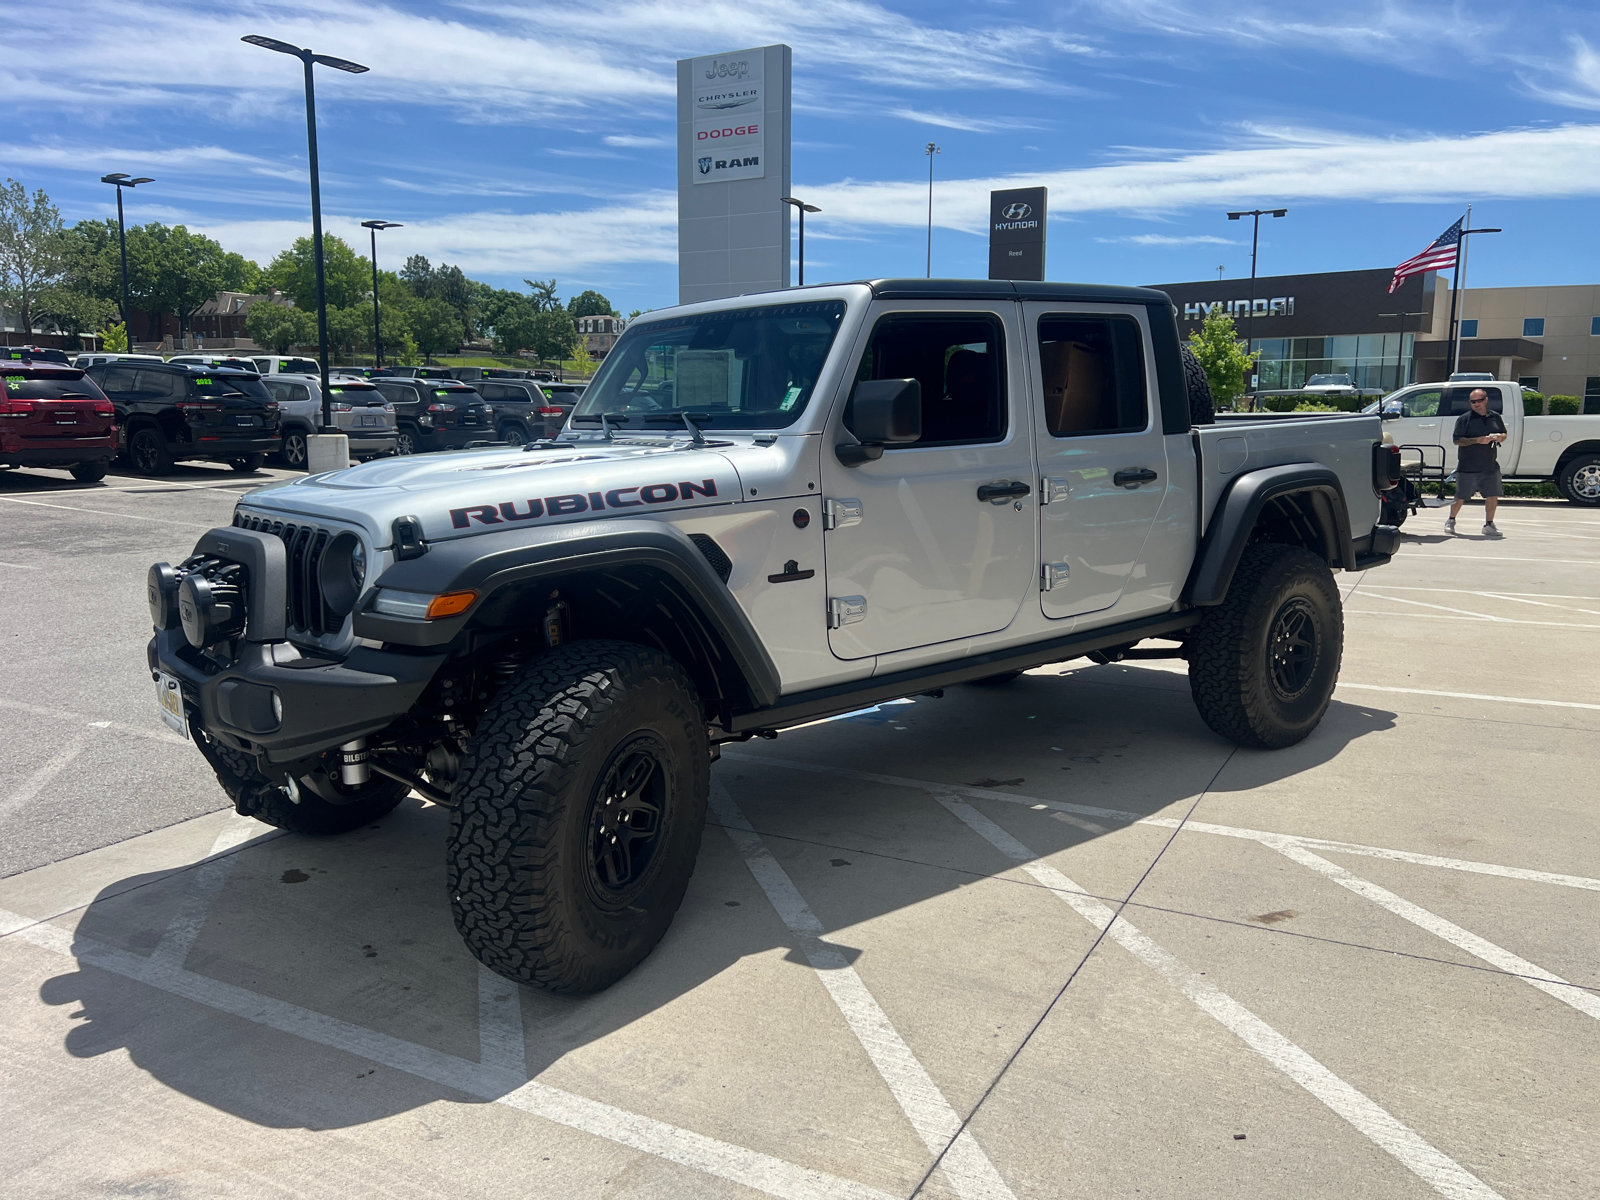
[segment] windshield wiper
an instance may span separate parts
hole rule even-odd
[[[693,445],[699,447],[707,444],[700,428],[693,422],[697,420],[710,421],[713,417],[708,413],[693,413],[685,411],[675,413],[647,416],[645,420],[647,424],[664,424],[669,425],[681,422],[691,435]]]

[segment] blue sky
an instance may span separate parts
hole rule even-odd
[[[809,281],[923,273],[928,140],[936,141],[934,274],[985,275],[984,202],[993,186],[1050,186],[1049,277],[1140,284],[1249,274],[1248,228],[1224,219],[1226,208],[1288,206],[1289,217],[1262,225],[1262,274],[1389,266],[1421,249],[1473,200],[1475,221],[1507,230],[1474,246],[1472,285],[1600,283],[1600,5],[1153,0],[1072,3],[711,0],[697,5],[561,0],[412,4],[243,0],[227,7],[176,0],[74,0],[10,8],[0,84],[10,117],[0,141],[0,173],[48,191],[69,221],[115,213],[106,171],[155,176],[129,197],[129,219],[185,223],[262,262],[309,229],[301,74],[295,60],[239,43],[241,34],[260,32],[369,64],[369,75],[318,74],[323,201],[328,227],[351,238],[363,217],[405,222],[379,245],[383,266],[418,252],[505,287],[555,275],[565,296],[594,286],[623,311],[675,303],[674,60],[781,41],[794,47],[794,191],[825,210],[806,225]]]

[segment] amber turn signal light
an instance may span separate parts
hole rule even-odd
[[[429,604],[426,614],[428,620],[454,616],[466,611],[476,600],[478,593],[474,590],[437,594]]]

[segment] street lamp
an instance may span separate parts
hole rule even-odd
[[[125,173],[111,173],[102,177],[101,182],[116,186],[122,283],[122,313],[124,332],[128,340],[128,349],[132,351],[131,313],[129,302],[129,291],[122,189],[152,182],[154,178],[146,177],[131,178]]]
[[[1400,342],[1397,352],[1397,372],[1396,389],[1405,386],[1403,363],[1403,346],[1405,318],[1412,316],[1423,316],[1428,315],[1426,311],[1411,312],[1383,313],[1376,314],[1380,317],[1400,317]]]
[[[933,194],[933,156],[942,152],[941,148],[931,141],[925,146],[925,153],[928,157],[929,165],[928,210],[927,255],[927,277],[931,279],[931,238]]]
[[[1253,322],[1256,278],[1257,272],[1256,267],[1260,217],[1266,214],[1278,219],[1286,215],[1287,209],[1255,210],[1231,211],[1227,213],[1228,220],[1238,220],[1245,216],[1253,217],[1254,225],[1252,241],[1251,261],[1252,265],[1249,311],[1247,321],[1247,352],[1253,351]],[[1253,391],[1256,378],[1252,362],[1252,378],[1251,382]]]
[[[799,212],[799,239],[798,243],[799,257],[799,273],[798,286],[804,286],[804,222],[806,213],[817,213],[821,211],[819,207],[805,203],[793,197],[781,197],[782,202],[794,206]]]
[[[376,232],[381,229],[403,227],[403,223],[374,220],[362,221],[361,226],[371,231],[372,249],[373,295],[375,346],[375,369],[381,369],[383,365],[379,311],[378,287],[379,283],[376,255]]]
[[[354,74],[365,73],[370,68],[344,59],[315,53],[308,48],[300,48],[279,40],[259,35],[246,35],[240,39],[247,43],[299,58],[303,62],[306,100],[310,186],[313,223],[313,242],[318,318],[321,387],[323,400],[323,432],[331,435],[338,432],[332,418],[328,368],[329,348],[326,307],[326,296],[314,95],[313,66],[319,64]]]

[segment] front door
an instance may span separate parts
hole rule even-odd
[[[1107,610],[1118,604],[1134,572],[1156,569],[1172,576],[1186,564],[1146,561],[1145,544],[1174,480],[1169,470],[1143,308],[1076,310],[1072,307],[1031,301],[1022,307],[1035,384],[1037,417],[1035,431],[1041,490],[1041,605],[1047,618],[1068,618]],[[1139,579],[1136,589],[1139,610],[1159,611],[1171,605],[1179,579]],[[1139,615],[1132,608],[1118,615]]]
[[[1036,560],[1035,510],[1036,494],[1025,380],[1014,304],[925,303],[883,312],[867,324],[851,381],[916,378],[922,393],[922,436],[918,442],[886,449],[879,460],[845,467],[833,451],[851,422],[848,402],[830,419],[822,450],[830,647],[839,658],[855,659],[999,631],[1012,622],[1032,585]]]

